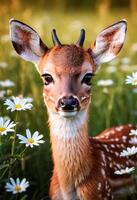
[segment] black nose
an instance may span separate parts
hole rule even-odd
[[[67,97],[64,97],[59,100],[59,107],[62,108],[63,111],[73,111],[79,108],[79,102],[75,97],[71,96]]]

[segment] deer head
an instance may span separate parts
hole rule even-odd
[[[36,31],[27,25],[19,21],[12,19],[10,22],[10,34],[13,45],[17,53],[24,59],[35,63],[38,71],[43,80],[44,84],[44,92],[43,90],[45,104],[46,104],[49,112],[53,112],[58,114],[64,117],[74,117],[81,111],[87,110],[90,101],[91,85],[91,81],[92,77],[95,73],[98,67],[102,63],[107,62],[115,58],[121,49],[123,45],[125,37],[126,31],[126,21],[122,20],[108,27],[99,33],[94,43],[93,47],[86,50],[83,47],[85,36],[85,32],[82,28],[79,40],[75,44],[67,45],[62,45],[57,36],[55,30],[52,31],[52,37],[54,46],[53,48],[49,48],[44,44]]]

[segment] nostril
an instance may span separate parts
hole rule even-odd
[[[65,102],[64,99],[61,99],[59,103],[62,108],[66,107],[65,106]]]
[[[72,98],[71,100],[71,104],[74,108],[78,106],[78,100],[76,98]]]

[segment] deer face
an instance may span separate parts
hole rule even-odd
[[[54,112],[58,112],[61,116],[62,115],[66,117],[74,116],[77,112],[81,110],[86,109],[89,102],[90,97],[91,79],[94,72],[94,65],[93,61],[88,53],[81,48],[75,45],[65,45],[63,46],[55,47],[49,51],[50,52],[44,56],[41,60],[39,64],[39,70],[44,82],[44,96],[45,102],[48,108]]]
[[[57,37],[55,30],[53,30],[52,35],[53,41],[55,46],[50,49],[43,43],[39,36],[37,32],[30,27],[23,23],[15,20],[11,20],[10,24],[11,30],[11,39],[14,47],[16,51],[20,56],[26,60],[31,61],[35,63],[44,83],[44,90],[43,92],[45,104],[46,104],[49,111],[56,113],[64,117],[73,117],[78,114],[79,111],[87,110],[90,101],[91,85],[91,81],[92,77],[95,73],[99,65],[104,62],[107,62],[115,58],[118,53],[123,45],[125,37],[126,28],[126,24],[125,20],[120,21],[112,25],[105,29],[97,36],[93,49],[84,50],[82,46],[84,41],[85,34],[84,30],[81,30],[81,35],[78,41],[75,45],[61,45]]]

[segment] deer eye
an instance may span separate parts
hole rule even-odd
[[[45,85],[49,85],[50,83],[54,82],[54,81],[51,75],[49,74],[43,74],[42,77],[44,77],[44,83]]]
[[[87,73],[82,80],[81,84],[82,83],[86,83],[85,84],[90,86],[91,84],[91,79],[94,74],[90,73]]]

